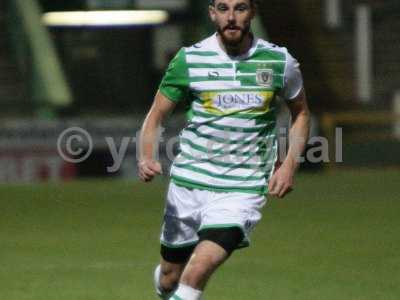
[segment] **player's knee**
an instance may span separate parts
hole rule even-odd
[[[179,282],[182,270],[178,269],[169,268],[161,271],[160,280],[160,284],[162,288],[164,291],[169,292],[175,289]]]
[[[161,245],[161,255],[163,260],[160,277],[160,284],[163,289],[167,291],[174,290],[178,284],[185,265],[187,261],[192,253],[195,245],[182,248],[172,248]]]
[[[216,269],[220,262],[218,260],[215,256],[207,254],[203,254],[199,255],[196,255],[191,258],[188,264],[189,264],[190,272],[186,273],[184,280],[188,282],[195,282],[199,281],[205,277],[207,277]]]

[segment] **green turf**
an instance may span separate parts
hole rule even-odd
[[[400,171],[376,171],[344,171],[331,174],[300,175],[297,180],[297,189],[285,200],[270,199],[264,211],[264,218],[253,235],[251,247],[238,252],[216,273],[205,294],[208,300],[255,299],[324,299],[357,299],[361,300],[400,299],[400,208]],[[160,181],[146,185],[136,182],[90,181],[56,185],[0,186],[0,299],[11,300],[35,299],[40,300],[133,300],[158,299],[153,295],[152,272],[158,258],[158,238],[163,206],[164,182]]]

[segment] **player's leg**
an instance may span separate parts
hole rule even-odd
[[[185,264],[175,264],[167,262],[162,259],[160,263],[156,268],[154,274],[154,281],[156,292],[160,298],[164,299],[168,299],[168,298],[177,287],[181,274],[184,268]]]
[[[261,218],[260,210],[265,205],[265,197],[262,195],[238,193],[213,193],[212,195],[202,194],[200,196],[210,201],[201,209],[201,225],[198,233],[199,239],[199,243],[195,249],[181,276],[180,283],[178,289],[170,299],[199,300],[206,285],[211,276],[226,260],[235,249],[245,247],[249,245],[249,234],[257,223]]]
[[[167,297],[176,289],[180,278],[186,264],[192,253],[194,249],[195,245],[186,247],[178,248],[170,248],[163,245],[161,247],[161,254],[162,258],[160,263],[155,270],[154,279],[156,290],[158,295],[162,298],[168,299]]]
[[[168,299],[168,295],[176,289],[182,272],[194,249],[198,242],[197,232],[199,223],[196,220],[197,213],[200,204],[193,201],[193,195],[191,190],[177,186],[171,182],[168,191],[166,205],[161,235],[161,249],[160,253],[162,258],[160,266],[156,268],[154,276],[157,293],[164,299]]]
[[[175,290],[177,286],[182,273],[184,269],[186,263],[172,263],[168,262],[163,259],[162,258],[159,267],[159,288],[165,293],[169,293]]]
[[[181,276],[179,287],[170,299],[175,299],[196,300],[200,299],[202,292],[211,276],[221,264],[223,264],[226,260],[237,247],[243,238],[243,233],[239,228],[233,227],[235,228],[223,228],[207,229],[200,232],[199,233],[200,242],[196,247]]]

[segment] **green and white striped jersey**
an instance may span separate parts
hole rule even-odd
[[[182,48],[171,62],[159,88],[160,92],[173,102],[185,101],[188,105],[188,123],[180,135],[180,150],[171,167],[170,174],[174,184],[186,187],[225,192],[239,192],[263,194],[267,192],[267,184],[273,170],[277,156],[276,117],[275,97],[279,95],[288,100],[296,98],[303,86],[299,65],[285,48],[278,47],[263,40],[254,38],[252,47],[246,54],[239,57],[229,57],[220,46],[216,34],[191,47]]]

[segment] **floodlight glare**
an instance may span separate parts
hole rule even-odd
[[[71,26],[75,27],[90,26],[113,26],[156,25],[164,23],[168,20],[168,14],[166,11],[156,10],[125,10],[123,11],[78,11],[56,12],[48,12],[43,15],[43,23],[48,26]]]

